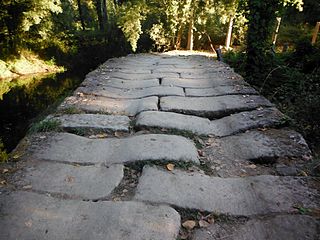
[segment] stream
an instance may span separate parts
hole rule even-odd
[[[84,79],[85,73],[73,74],[67,72],[61,73],[46,75],[33,75],[10,80],[0,80],[0,137],[7,151],[8,152],[12,151],[27,132],[31,124],[53,111],[57,104],[73,91]]]

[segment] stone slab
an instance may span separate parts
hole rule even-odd
[[[211,134],[211,123],[209,119],[195,116],[187,115],[180,114],[171,112],[153,111],[146,111],[141,113],[137,116],[135,125],[139,128],[150,128],[155,127],[157,128],[176,129],[184,131],[190,131],[196,134]]]
[[[222,79],[213,81],[212,79],[205,78],[201,78],[201,74],[198,79],[192,79],[172,78],[164,78],[162,81],[161,85],[168,86],[174,86],[186,88],[211,88],[220,86],[225,85],[232,85],[241,84],[243,83],[239,81],[227,80]]]
[[[271,129],[264,131],[258,131],[254,130],[239,134],[218,139],[211,140],[211,145],[207,146],[205,150],[206,155],[212,160],[228,161],[243,160],[247,160],[260,163],[273,163],[280,159],[295,158],[303,159],[311,154],[307,144],[301,135],[293,130],[281,129]]]
[[[15,174],[15,185],[22,187],[31,185],[33,190],[49,193],[59,194],[73,198],[90,199],[96,199],[108,196],[119,184],[123,177],[123,165],[112,165],[108,167],[102,166],[86,166],[72,165],[43,161],[27,161],[24,167]]]
[[[285,212],[292,212],[296,211],[294,207],[298,205],[307,208],[316,208],[320,206],[317,200],[320,195],[315,189],[309,187],[308,178],[290,177],[282,177],[266,175],[242,178],[227,178],[211,177],[198,173],[188,173],[177,170],[171,172],[157,169],[153,167],[145,166],[137,188],[135,200],[146,201],[156,203],[165,203],[184,208],[202,210],[219,214],[229,214],[235,216],[248,216],[260,214],[267,214]]]
[[[120,115],[134,116],[139,113],[143,111],[152,110],[158,110],[158,97],[150,97],[139,99],[125,99],[119,100],[96,96],[72,96],[67,98],[66,98],[64,102],[60,105],[59,110],[63,111],[67,109],[74,108],[84,112],[93,113],[102,113]]]
[[[45,119],[50,120],[58,121],[61,127],[68,130],[76,129],[95,130],[103,131],[107,132],[120,131],[129,132],[130,121],[129,117],[125,116],[117,115],[90,114],[65,114],[57,116],[50,115]]]
[[[182,161],[199,163],[197,151],[192,141],[183,137],[163,134],[151,134],[141,135],[120,139],[115,138],[109,139],[90,139],[72,134],[66,133],[51,133],[46,135],[34,135],[31,140],[30,151],[33,159],[84,164],[103,163],[108,164],[141,161],[157,160],[170,161]]]
[[[279,126],[282,122],[284,115],[275,108],[268,108],[264,109],[238,113],[216,120],[210,121],[210,119],[176,113],[156,111],[146,111],[139,114],[136,120],[136,126],[139,128],[152,128],[152,127],[182,130],[186,131],[190,131],[196,134],[203,135],[212,135],[221,137],[243,132],[250,129],[277,126]]]
[[[128,239],[133,240],[150,239],[157,240],[175,240],[178,234],[180,225],[180,215],[173,209],[166,206],[153,206],[137,202],[89,202],[70,200],[65,200],[55,199],[47,196],[24,192],[14,192],[7,195],[2,195],[0,201],[1,215],[0,222],[1,228],[0,235],[0,239],[12,240],[19,239],[29,240],[40,239],[54,240],[58,239],[101,240],[109,239],[126,240]]]
[[[105,87],[98,86],[94,87],[79,87],[76,91],[76,92],[80,92],[85,94],[89,94],[99,96],[118,99],[132,99],[143,98],[153,96],[183,96],[185,95],[183,89],[178,87],[163,86],[143,88],[141,89],[121,89],[109,87]]]
[[[248,111],[238,113],[215,120],[211,121],[211,134],[220,137],[231,135],[238,133],[243,132],[247,130],[261,128],[276,127],[281,125],[284,123],[285,115],[275,108],[263,108],[258,110]]]
[[[116,88],[125,89],[144,88],[150,87],[154,87],[159,86],[159,81],[158,79],[144,80],[126,80],[112,79],[109,79],[105,80],[100,80],[96,81],[96,86],[104,86]],[[88,81],[88,85],[86,82],[81,86],[90,86],[91,81]]]
[[[261,218],[249,220],[243,223],[225,223],[217,222],[204,229],[204,228],[195,230],[192,240],[211,240],[215,239],[234,240],[285,240],[315,240],[320,239],[320,222],[311,217],[304,215],[280,215],[278,216]]]
[[[260,96],[251,95],[247,96],[235,95],[226,95],[228,96],[206,97],[174,97],[176,96],[162,97],[160,100],[160,104],[161,110],[188,114],[195,115],[203,117],[214,118],[218,118],[226,116],[235,113],[243,111],[253,110],[262,106],[272,107],[272,104],[268,100]]]
[[[142,80],[155,79],[169,77],[175,78],[179,77],[179,74],[177,73],[163,73],[145,74],[140,74],[128,73],[113,72],[108,74],[108,76],[111,78],[117,78],[127,80]],[[140,67],[138,64],[137,67]]]
[[[195,89],[191,89],[187,88],[186,91],[186,96],[191,97],[205,97],[216,96],[231,95],[242,94],[240,95],[253,94],[258,94],[258,93],[254,88],[247,86],[236,85],[234,86],[220,86],[213,88],[207,88],[201,89],[203,88]]]

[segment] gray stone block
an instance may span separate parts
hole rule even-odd
[[[143,111],[152,110],[158,110],[158,97],[150,97],[139,99],[121,99],[123,100],[116,99],[112,99],[103,97],[95,96],[83,96],[77,97],[73,96],[65,99],[65,101],[59,106],[59,110],[64,111],[62,110],[73,108],[90,113],[97,113],[116,114],[121,115],[134,116],[139,113]]]
[[[203,210],[220,214],[229,214],[235,216],[247,216],[261,214],[266,214],[295,211],[294,206],[299,205],[309,208],[314,208],[319,207],[319,203],[316,199],[320,196],[318,191],[309,187],[308,178],[286,177],[281,177],[266,175],[242,178],[227,178],[211,177],[197,173],[187,173],[177,170],[170,172],[147,166],[145,166],[137,188],[135,200],[146,201],[156,203],[164,203],[185,208]]]
[[[45,135],[34,135],[30,141],[31,145],[29,149],[32,158],[43,160],[47,160],[63,162],[86,164],[103,163],[109,164],[118,163],[153,160],[194,162],[199,163],[197,151],[192,141],[180,136],[167,135],[161,134],[151,134],[135,136],[122,139],[90,139],[67,133],[53,133]]]
[[[153,206],[137,202],[89,202],[69,200],[61,200],[33,193],[21,192],[14,192],[8,195],[0,195],[1,216],[0,221],[1,228],[0,235],[0,239],[11,240],[21,239],[26,240],[42,239],[53,240],[59,239],[100,240],[110,239],[115,240],[139,240],[143,239],[164,240],[175,240],[178,234],[180,226],[180,215],[173,209],[166,206]]]
[[[320,239],[320,226],[319,221],[309,216],[303,215],[280,215],[278,216],[273,216],[262,218],[252,219],[242,223],[233,222],[225,223],[218,222],[211,225],[207,228],[199,229],[195,230],[192,240],[212,240],[216,239],[233,240],[285,240],[315,240]]]
[[[273,105],[266,99],[260,96],[251,95],[246,97],[239,95],[226,95],[228,96],[208,97],[176,97],[172,96],[166,97],[162,97],[160,100],[160,104],[161,110],[165,111],[169,111],[188,114],[211,118],[218,118],[226,116],[237,112],[244,111],[253,110],[259,107],[264,106],[269,107]]]
[[[15,185],[22,187],[27,186],[31,186],[33,190],[50,193],[66,195],[72,198],[91,199],[96,199],[108,196],[120,182],[123,177],[123,165],[112,165],[108,167],[102,166],[86,166],[72,165],[43,161],[26,161],[25,166],[15,174]]]
[[[98,130],[107,132],[112,131],[121,131],[128,132],[129,130],[130,120],[127,116],[115,115],[91,114],[72,114],[66,115],[62,115],[56,116],[50,115],[45,119],[50,120],[58,121],[61,127],[68,130],[77,129],[94,130]]]
[[[161,86],[155,87],[151,87],[140,89],[121,89],[109,87],[104,87],[99,86],[95,87],[80,87],[75,91],[81,93],[111,98],[120,99],[132,99],[143,98],[153,96],[183,96],[185,95],[183,89],[178,87]]]
[[[213,88],[194,88],[196,89],[190,88],[192,89],[187,88],[186,91],[186,96],[189,97],[205,97],[216,96],[231,95],[242,94],[240,95],[253,94],[258,94],[256,90],[255,89],[251,87],[238,85],[233,85],[235,86],[229,85],[231,86],[220,86]]]

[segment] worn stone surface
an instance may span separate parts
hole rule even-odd
[[[256,90],[254,88],[247,86],[237,85],[233,85],[235,86],[220,86],[213,88],[187,88],[186,91],[186,96],[189,97],[206,97],[215,96],[232,95],[239,94],[243,95],[250,94],[258,94]]]
[[[211,161],[216,160],[228,161],[241,160],[248,160],[259,163],[273,163],[280,159],[291,158],[303,158],[309,156],[311,153],[305,141],[302,136],[293,130],[279,129],[271,129],[266,131],[257,131],[255,130],[240,134],[219,139],[212,140],[211,144],[206,147],[204,151]]]
[[[179,77],[179,74],[177,73],[163,73],[145,74],[127,73],[116,72],[112,72],[107,75],[113,78],[117,78],[127,80],[145,80],[159,78],[170,77],[174,78]]]
[[[96,96],[73,96],[65,99],[65,101],[60,105],[59,110],[62,111],[66,111],[66,109],[74,108],[83,111],[91,113],[100,113],[115,114],[133,116],[143,111],[152,110],[158,110],[158,97],[150,97],[139,99],[125,99],[119,100]]]
[[[197,229],[194,233],[192,240],[231,240],[283,240],[313,240],[320,239],[320,222],[310,216],[302,215],[280,215],[278,216],[253,219],[246,222],[234,223],[220,223],[222,222],[215,223],[205,229]]]
[[[108,167],[104,166],[86,166],[72,165],[43,161],[29,161],[24,163],[22,169],[15,174],[15,180],[14,184],[20,187],[30,186],[33,190],[50,193],[65,195],[72,198],[91,199],[96,199],[108,196],[120,182],[123,177],[123,165],[112,165]]]
[[[99,86],[100,87],[80,87],[75,91],[78,92],[99,96],[102,96],[110,98],[123,99],[132,99],[148,97],[153,96],[183,96],[185,95],[183,89],[178,87],[162,86],[145,88],[141,89],[124,89],[126,90],[115,88],[107,87],[103,87]]]
[[[135,202],[89,202],[70,200],[61,200],[33,193],[19,192],[15,192],[8,195],[0,195],[1,216],[0,221],[1,228],[0,235],[0,239],[12,240],[19,239],[29,240],[38,239],[46,239],[50,240],[63,239],[95,240],[116,239],[122,239],[139,240],[143,239],[164,240],[175,240],[179,231],[180,223],[180,215],[173,209],[166,206],[151,206],[143,203]]]
[[[98,79],[86,78],[84,82],[80,85],[84,87],[89,86],[104,86],[116,88],[125,89],[145,88],[150,87],[154,87],[159,86],[159,81],[158,79],[144,80],[135,80],[137,81],[132,80],[128,80],[110,79]]]
[[[153,111],[148,111],[140,113],[137,117],[136,124],[137,127],[146,127],[148,128],[153,127],[174,129],[190,131],[196,134],[205,135],[226,136],[245,131],[250,129],[264,127],[276,126],[281,124],[284,117],[284,115],[275,108],[267,108],[264,109],[238,113],[216,120],[210,121],[209,119],[200,117],[169,112]]]
[[[69,129],[99,130],[108,132],[111,131],[122,131],[129,132],[130,119],[126,116],[114,115],[92,114],[65,114],[63,115],[55,116],[51,115],[46,118],[49,120],[54,120],[59,122],[61,127],[68,130]]]
[[[161,110],[165,111],[169,111],[189,114],[211,118],[217,118],[241,111],[252,110],[262,106],[272,106],[272,104],[266,99],[260,96],[256,96],[252,95],[248,96],[234,95],[226,95],[228,96],[206,97],[176,97],[172,96],[168,97],[162,97],[160,100],[160,104]]]
[[[217,79],[213,80],[209,78],[201,78],[200,74],[198,79],[193,79],[173,78],[164,78],[162,81],[162,85],[167,86],[174,86],[186,88],[211,88],[220,86],[225,85],[230,85],[245,84],[244,82],[240,80],[236,81],[229,79],[228,80],[222,79]]]
[[[153,160],[165,160],[193,162],[199,163],[197,151],[192,141],[180,136],[167,135],[161,134],[149,134],[129,137],[122,139],[90,139],[67,133],[55,133],[57,134],[35,135],[31,140],[30,150],[32,158],[55,161],[85,164],[86,163],[105,163],[108,165],[114,163],[118,163]]]
[[[319,196],[317,190],[310,188],[308,182],[308,178],[284,177],[280,177],[267,175],[261,176],[241,178],[229,178],[211,177],[197,173],[187,173],[177,170],[170,172],[146,166],[144,169],[137,188],[135,199],[157,203],[165,203],[170,204],[184,208],[196,209],[203,210],[220,214],[229,214],[235,216],[247,216],[259,214],[265,214],[295,211],[294,206],[300,205],[306,208],[316,208],[320,204],[315,201]]]
[[[176,129],[186,131],[190,131],[197,134],[211,134],[211,123],[209,119],[188,115],[186,115],[175,113],[170,112],[152,111],[141,112],[137,117],[136,122],[136,126],[139,128],[148,127],[146,128],[154,127],[161,128]]]

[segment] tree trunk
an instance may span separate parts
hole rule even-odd
[[[229,24],[227,33],[225,43],[226,50],[229,50],[231,44],[231,40],[233,25],[234,17],[232,16],[230,16],[229,20]]]
[[[320,26],[320,22],[317,22],[313,33],[312,42],[311,42],[313,46],[316,42]]]
[[[99,29],[102,31],[104,31],[104,24],[102,10],[102,4],[101,0],[96,0],[96,8],[98,19],[99,25]]]
[[[177,37],[175,46],[176,50],[179,50],[181,46],[181,42],[183,29],[184,26],[181,22]]]
[[[104,27],[107,25],[108,21],[107,6],[107,0],[103,0],[102,6],[103,18],[104,23]]]
[[[281,17],[277,17],[276,20],[277,22],[276,29],[273,35],[273,39],[272,43],[274,47],[275,46],[277,39],[278,35],[281,22],[282,18]]]
[[[78,10],[81,23],[82,30],[84,31],[85,29],[85,24],[84,20],[83,15],[81,4],[81,0],[77,0]]]
[[[188,50],[193,50],[193,17],[192,17],[189,24],[188,36],[187,49]]]

